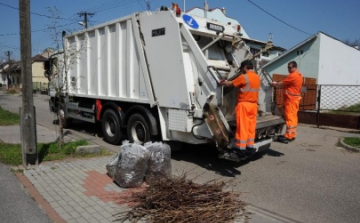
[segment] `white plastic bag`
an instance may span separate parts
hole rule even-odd
[[[112,178],[114,178],[116,167],[119,159],[121,159],[121,154],[120,152],[118,153],[110,159],[110,160],[106,166],[107,171],[108,175]]]
[[[171,178],[172,171],[171,160],[171,149],[169,145],[168,144],[164,144],[160,142],[156,142],[154,143],[149,143],[145,144],[145,146],[149,152],[150,157],[149,158],[148,165],[145,177],[145,181],[150,185],[162,179],[167,179]]]
[[[121,187],[124,188],[139,187],[143,182],[145,174],[147,169],[149,154],[146,148],[138,144],[132,144],[134,143],[126,144],[126,143],[121,146],[121,157],[118,161],[114,177],[115,182]]]

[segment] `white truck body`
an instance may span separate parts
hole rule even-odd
[[[93,122],[103,122],[104,135],[110,139],[114,133],[113,129],[107,134],[107,129],[114,128],[109,121],[106,125],[103,117],[106,105],[112,102],[112,107],[119,116],[120,123],[115,123],[118,128],[126,129],[127,135],[136,134],[137,128],[128,123],[134,113],[142,114],[148,122],[151,134],[160,136],[163,141],[177,141],[195,144],[208,143],[213,140],[218,146],[221,153],[231,146],[234,135],[234,109],[237,97],[237,89],[225,89],[218,84],[221,79],[232,79],[236,77],[239,65],[249,53],[236,28],[226,24],[222,24],[199,17],[194,17],[169,10],[137,13],[84,30],[64,37],[64,48],[65,56],[58,54],[58,62],[63,56],[68,67],[52,80],[53,87],[49,94],[56,102],[56,86],[63,85],[62,96],[64,103],[62,107],[67,118],[76,119]],[[258,118],[257,139],[257,147],[270,145],[272,134],[280,132],[284,121],[269,110],[271,101],[264,107],[269,111],[261,111],[266,115]],[[213,127],[208,119],[215,110],[217,123]],[[263,81],[262,93],[267,92],[270,87]],[[140,137],[129,137],[134,140]],[[211,113],[207,108],[212,108]]]

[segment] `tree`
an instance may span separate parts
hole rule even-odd
[[[354,40],[350,40],[348,39],[343,41],[344,43],[359,50],[360,48],[360,38]]]
[[[55,116],[57,117],[59,129],[59,133],[58,142],[60,148],[64,142],[64,127],[67,127],[69,119],[66,116],[66,103],[70,101],[70,96],[72,96],[68,94],[70,88],[74,88],[68,82],[69,78],[67,74],[69,70],[75,64],[76,64],[81,54],[84,49],[84,44],[87,40],[84,35],[83,39],[79,45],[73,44],[64,45],[64,39],[66,35],[66,31],[59,32],[59,27],[62,27],[59,25],[60,12],[56,7],[52,8],[48,8],[49,12],[52,14],[53,20],[51,24],[49,25],[50,35],[53,41],[53,44],[56,45],[56,50],[50,58],[45,68],[45,75],[49,80],[50,95],[51,93],[51,89],[55,90],[55,95],[53,103],[55,106]]]

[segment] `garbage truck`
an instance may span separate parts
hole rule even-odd
[[[171,142],[194,144],[216,144],[220,158],[230,159],[229,152],[234,140],[236,127],[234,109],[237,102],[237,88],[223,88],[220,84],[221,79],[232,80],[240,75],[239,64],[244,60],[251,57],[251,53],[242,38],[239,25],[225,24],[212,20],[183,13],[179,8],[171,9],[162,6],[159,10],[139,12],[74,33],[69,34],[63,33],[63,50],[52,55],[44,64],[45,73],[49,80],[50,111],[63,115],[62,125],[66,128],[74,119],[92,123],[100,123],[104,138],[109,144],[119,144],[125,139],[138,143],[156,140]],[[259,151],[269,148],[274,135],[280,133],[284,125],[284,120],[276,112],[272,98],[269,77],[259,72],[262,79],[259,103],[259,113],[257,119],[255,149]]]

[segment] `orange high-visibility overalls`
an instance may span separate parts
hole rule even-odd
[[[256,121],[258,106],[258,94],[260,86],[260,79],[258,75],[253,71],[248,71],[247,73],[238,77],[234,80],[232,82],[235,87],[240,87],[238,95],[238,101],[237,105],[235,109],[236,121],[235,148],[242,150],[246,150],[246,147],[252,148],[254,147],[255,137]]]
[[[298,118],[297,113],[299,109],[299,103],[301,99],[301,89],[303,82],[303,77],[301,73],[297,71],[290,73],[282,82],[284,86],[284,100],[285,114],[286,128],[286,132],[284,136],[289,139],[292,139],[296,137],[297,132]]]

